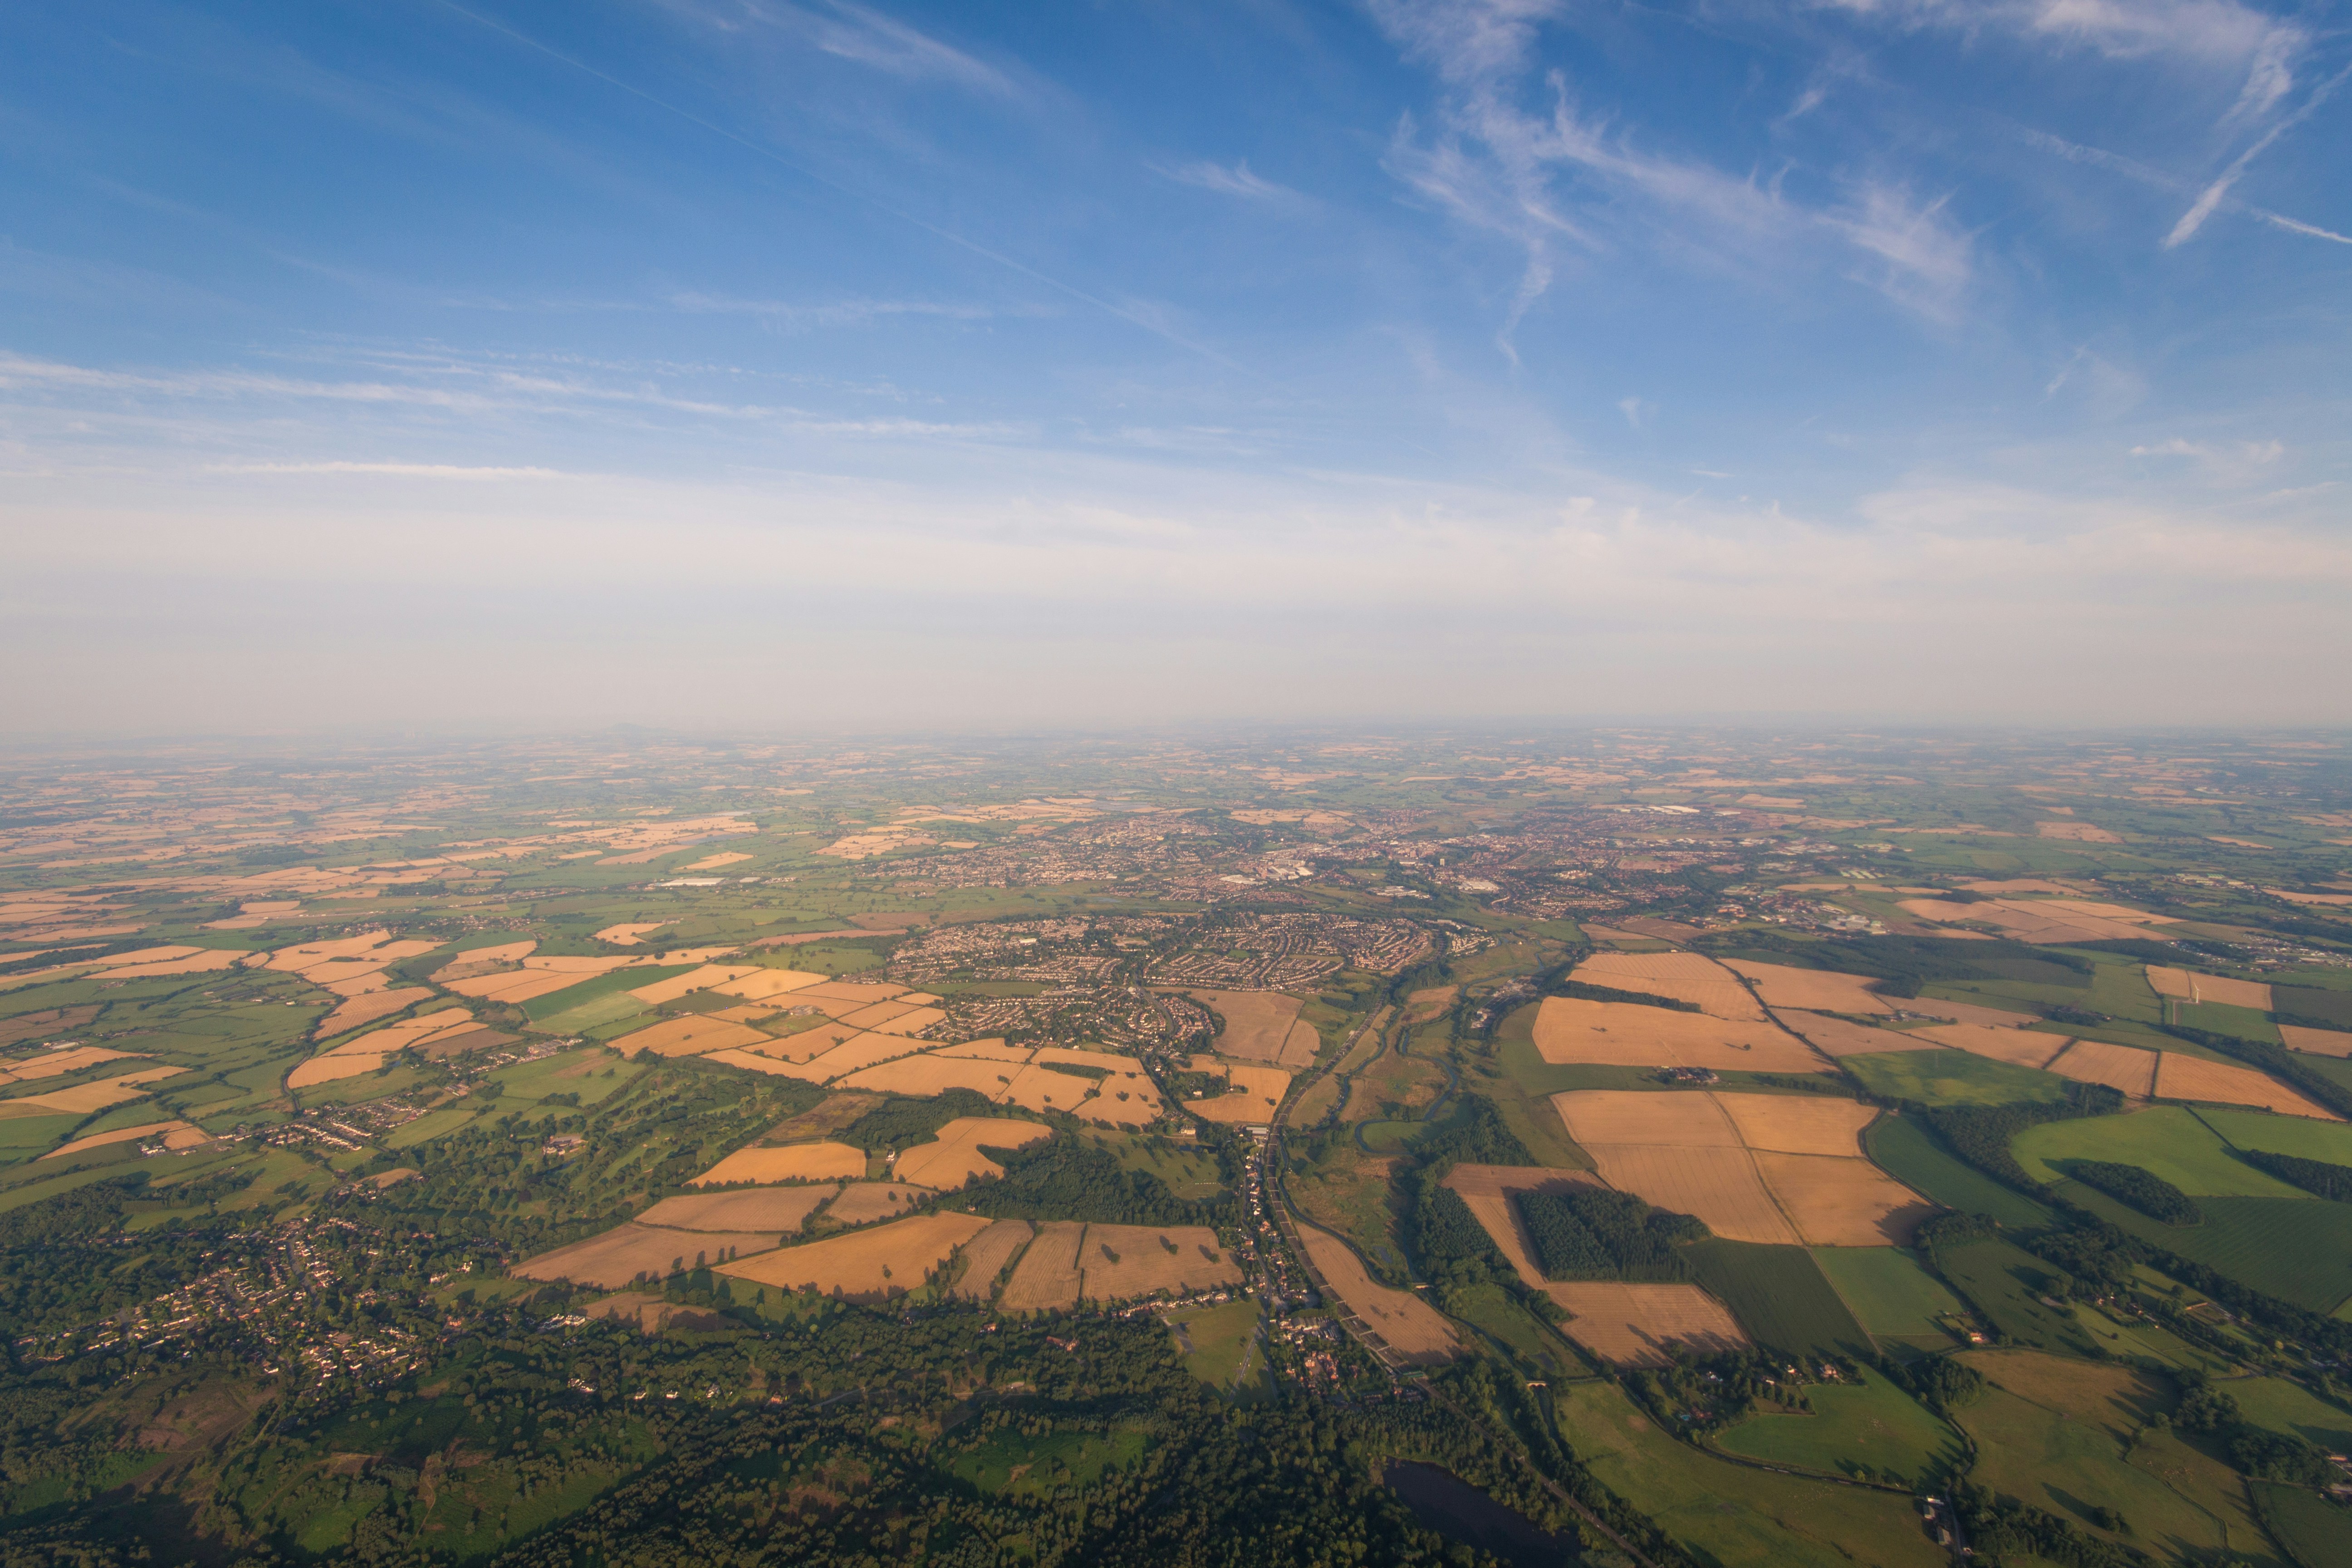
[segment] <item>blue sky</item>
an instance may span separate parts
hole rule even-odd
[[[2179,722],[2352,721],[2347,468],[2352,39],[2342,5],[2260,8],[2224,0],[1826,0],[1822,5],[1453,3],[942,5],[743,0],[193,5],[89,1],[0,16],[0,488],[9,730],[555,723],[1092,724],[1193,719],[1618,714]]]

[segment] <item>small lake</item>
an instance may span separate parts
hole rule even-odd
[[[1381,1480],[1394,1490],[1421,1524],[1451,1539],[1493,1553],[1520,1568],[1557,1568],[1576,1561],[1577,1548],[1573,1535],[1548,1533],[1520,1513],[1501,1504],[1442,1467],[1425,1463],[1391,1460],[1384,1468]]]

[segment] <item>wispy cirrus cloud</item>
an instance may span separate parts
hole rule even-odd
[[[1717,266],[1769,266],[1776,259],[1804,262],[1826,236],[1844,243],[1852,276],[1906,307],[1939,321],[1953,319],[1974,269],[1972,236],[1949,213],[1950,193],[1921,200],[1901,181],[1875,174],[1843,177],[1849,199],[1835,207],[1808,207],[1756,171],[1733,174],[1703,160],[1647,150],[1632,132],[1580,110],[1561,70],[1543,74],[1549,113],[1523,107],[1539,24],[1565,14],[1557,0],[1378,0],[1374,13],[1409,56],[1431,65],[1448,89],[1426,134],[1411,117],[1401,119],[1385,163],[1391,174],[1462,220],[1515,240],[1525,257],[1522,275],[1496,342],[1508,355],[1524,314],[1551,286],[1560,243],[1594,250],[1626,242]]]
[[[818,5],[798,5],[788,0],[664,0],[666,9],[719,31],[737,33],[756,26],[783,33],[825,54],[859,64],[903,80],[946,83],[1008,99],[1022,96],[1021,89],[1004,71],[923,31],[851,0],[825,0]]]
[[[1200,161],[1171,166],[1153,164],[1154,172],[1182,184],[1265,204],[1303,200],[1301,194],[1289,187],[1266,180],[1251,170],[1246,159],[1241,159],[1231,169],[1212,161]]]

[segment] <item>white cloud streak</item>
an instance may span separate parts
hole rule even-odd
[[[1227,195],[1262,203],[1280,203],[1302,200],[1299,192],[1261,177],[1251,170],[1245,158],[1229,169],[1212,161],[1200,161],[1174,166],[1151,165],[1156,173],[1178,183]]]

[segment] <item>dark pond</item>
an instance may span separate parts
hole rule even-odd
[[[1577,1561],[1574,1537],[1546,1532],[1523,1515],[1497,1502],[1442,1467],[1420,1462],[1390,1461],[1381,1475],[1385,1484],[1397,1493],[1421,1525],[1468,1545],[1490,1552],[1520,1568],[1557,1568]]]

